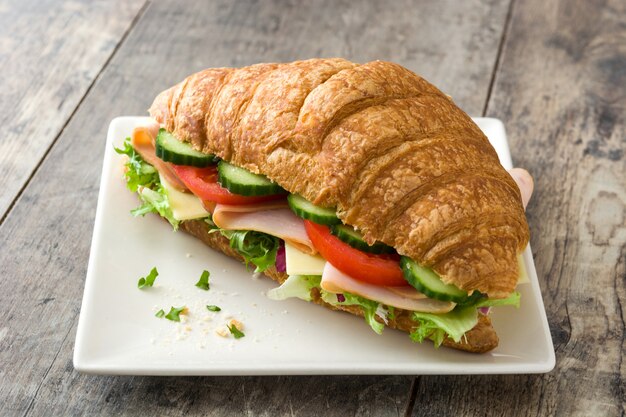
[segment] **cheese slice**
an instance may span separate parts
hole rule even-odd
[[[325,259],[318,255],[310,255],[301,251],[293,245],[285,241],[286,274],[291,275],[322,275],[326,261]]]
[[[518,255],[517,260],[518,260],[519,270],[518,284],[528,283],[529,281],[528,275],[526,270],[525,263],[523,257],[523,255]]]
[[[284,207],[280,208],[268,209],[261,205],[259,211],[253,211],[253,206],[249,205],[247,212],[242,212],[241,206],[233,206],[217,204],[213,213],[212,221],[219,227],[226,230],[251,230],[266,233],[284,240],[306,253],[313,254],[317,252],[309,238],[304,226],[303,220],[295,215],[289,208]]]
[[[180,192],[167,181],[163,175],[160,175],[160,180],[162,185],[166,192],[173,216],[177,220],[181,221],[202,218],[209,216],[209,214],[203,205],[201,200],[193,194]]]

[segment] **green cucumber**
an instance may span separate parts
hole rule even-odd
[[[233,193],[245,196],[262,196],[279,194],[287,192],[283,188],[263,175],[255,174],[245,169],[234,166],[224,161],[218,162],[218,183]]]
[[[206,154],[193,149],[190,144],[178,140],[175,136],[164,129],[160,129],[156,139],[156,155],[165,162],[170,162],[176,165],[182,165],[198,167],[205,167],[214,164],[219,160],[214,155]]]
[[[457,303],[464,303],[468,298],[468,293],[451,284],[445,284],[437,274],[432,269],[420,266],[414,261],[407,257],[403,256],[400,262],[404,277],[409,284],[430,298],[437,299],[443,301],[451,301]]]
[[[341,222],[336,215],[335,209],[321,207],[317,206],[300,196],[295,194],[290,194],[287,198],[290,207],[294,213],[300,217],[322,225],[333,225],[340,224]]]
[[[386,254],[395,252],[394,248],[381,242],[377,242],[370,246],[363,238],[363,235],[353,227],[341,224],[342,225],[336,225],[331,228],[331,233],[347,244],[361,251],[376,254]]]

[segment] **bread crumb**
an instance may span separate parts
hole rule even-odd
[[[186,253],[185,257],[186,255],[186,258],[190,258],[193,256],[189,253]]]
[[[216,334],[217,334],[222,337],[228,337],[229,332],[228,331],[228,330],[222,327],[216,330]]]

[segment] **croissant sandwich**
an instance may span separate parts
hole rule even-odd
[[[486,310],[494,305],[519,304],[519,293],[514,291],[520,275],[518,256],[530,240],[524,209],[533,181],[525,171],[506,172],[484,134],[452,100],[424,79],[395,63],[377,61],[359,65],[343,59],[313,59],[298,62],[260,64],[242,68],[214,68],[196,73],[156,97],[150,109],[153,122],[136,129],[119,152],[129,155],[125,177],[130,190],[138,193],[143,203],[133,214],[158,213],[173,225],[195,236],[213,248],[241,260],[281,284],[267,294],[277,300],[294,297],[361,316],[379,334],[385,326],[408,332],[414,342],[428,341],[471,352],[488,352],[499,343]]]

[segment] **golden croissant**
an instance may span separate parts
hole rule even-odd
[[[488,300],[508,298],[515,289],[519,275],[517,256],[528,244],[529,232],[519,187],[500,164],[495,151],[479,128],[450,98],[421,77],[397,64],[380,61],[358,64],[342,59],[312,59],[288,63],[260,64],[242,68],[218,68],[201,71],[159,94],[149,111],[159,126],[143,129],[154,143],[159,128],[204,154],[215,155],[225,163],[265,177],[289,193],[300,196],[314,206],[334,210],[341,223],[356,230],[368,245],[383,244],[395,249],[396,254],[439,276],[442,285],[452,287],[468,295],[477,294]],[[487,315],[478,314],[473,328],[455,340],[444,333],[442,344],[481,353],[492,349],[499,343]],[[243,258],[224,234],[206,232],[211,226],[202,220],[184,220],[179,226],[230,256]],[[377,321],[412,333],[426,322],[409,310],[397,308],[387,317],[374,317]],[[327,302],[324,286],[311,288],[311,299],[318,304],[367,316],[367,309],[354,305]],[[282,284],[289,276],[272,265],[263,272]],[[139,146],[140,138],[133,138],[135,147]],[[184,177],[179,177],[183,185],[188,185]],[[434,340],[437,333],[425,335]]]

